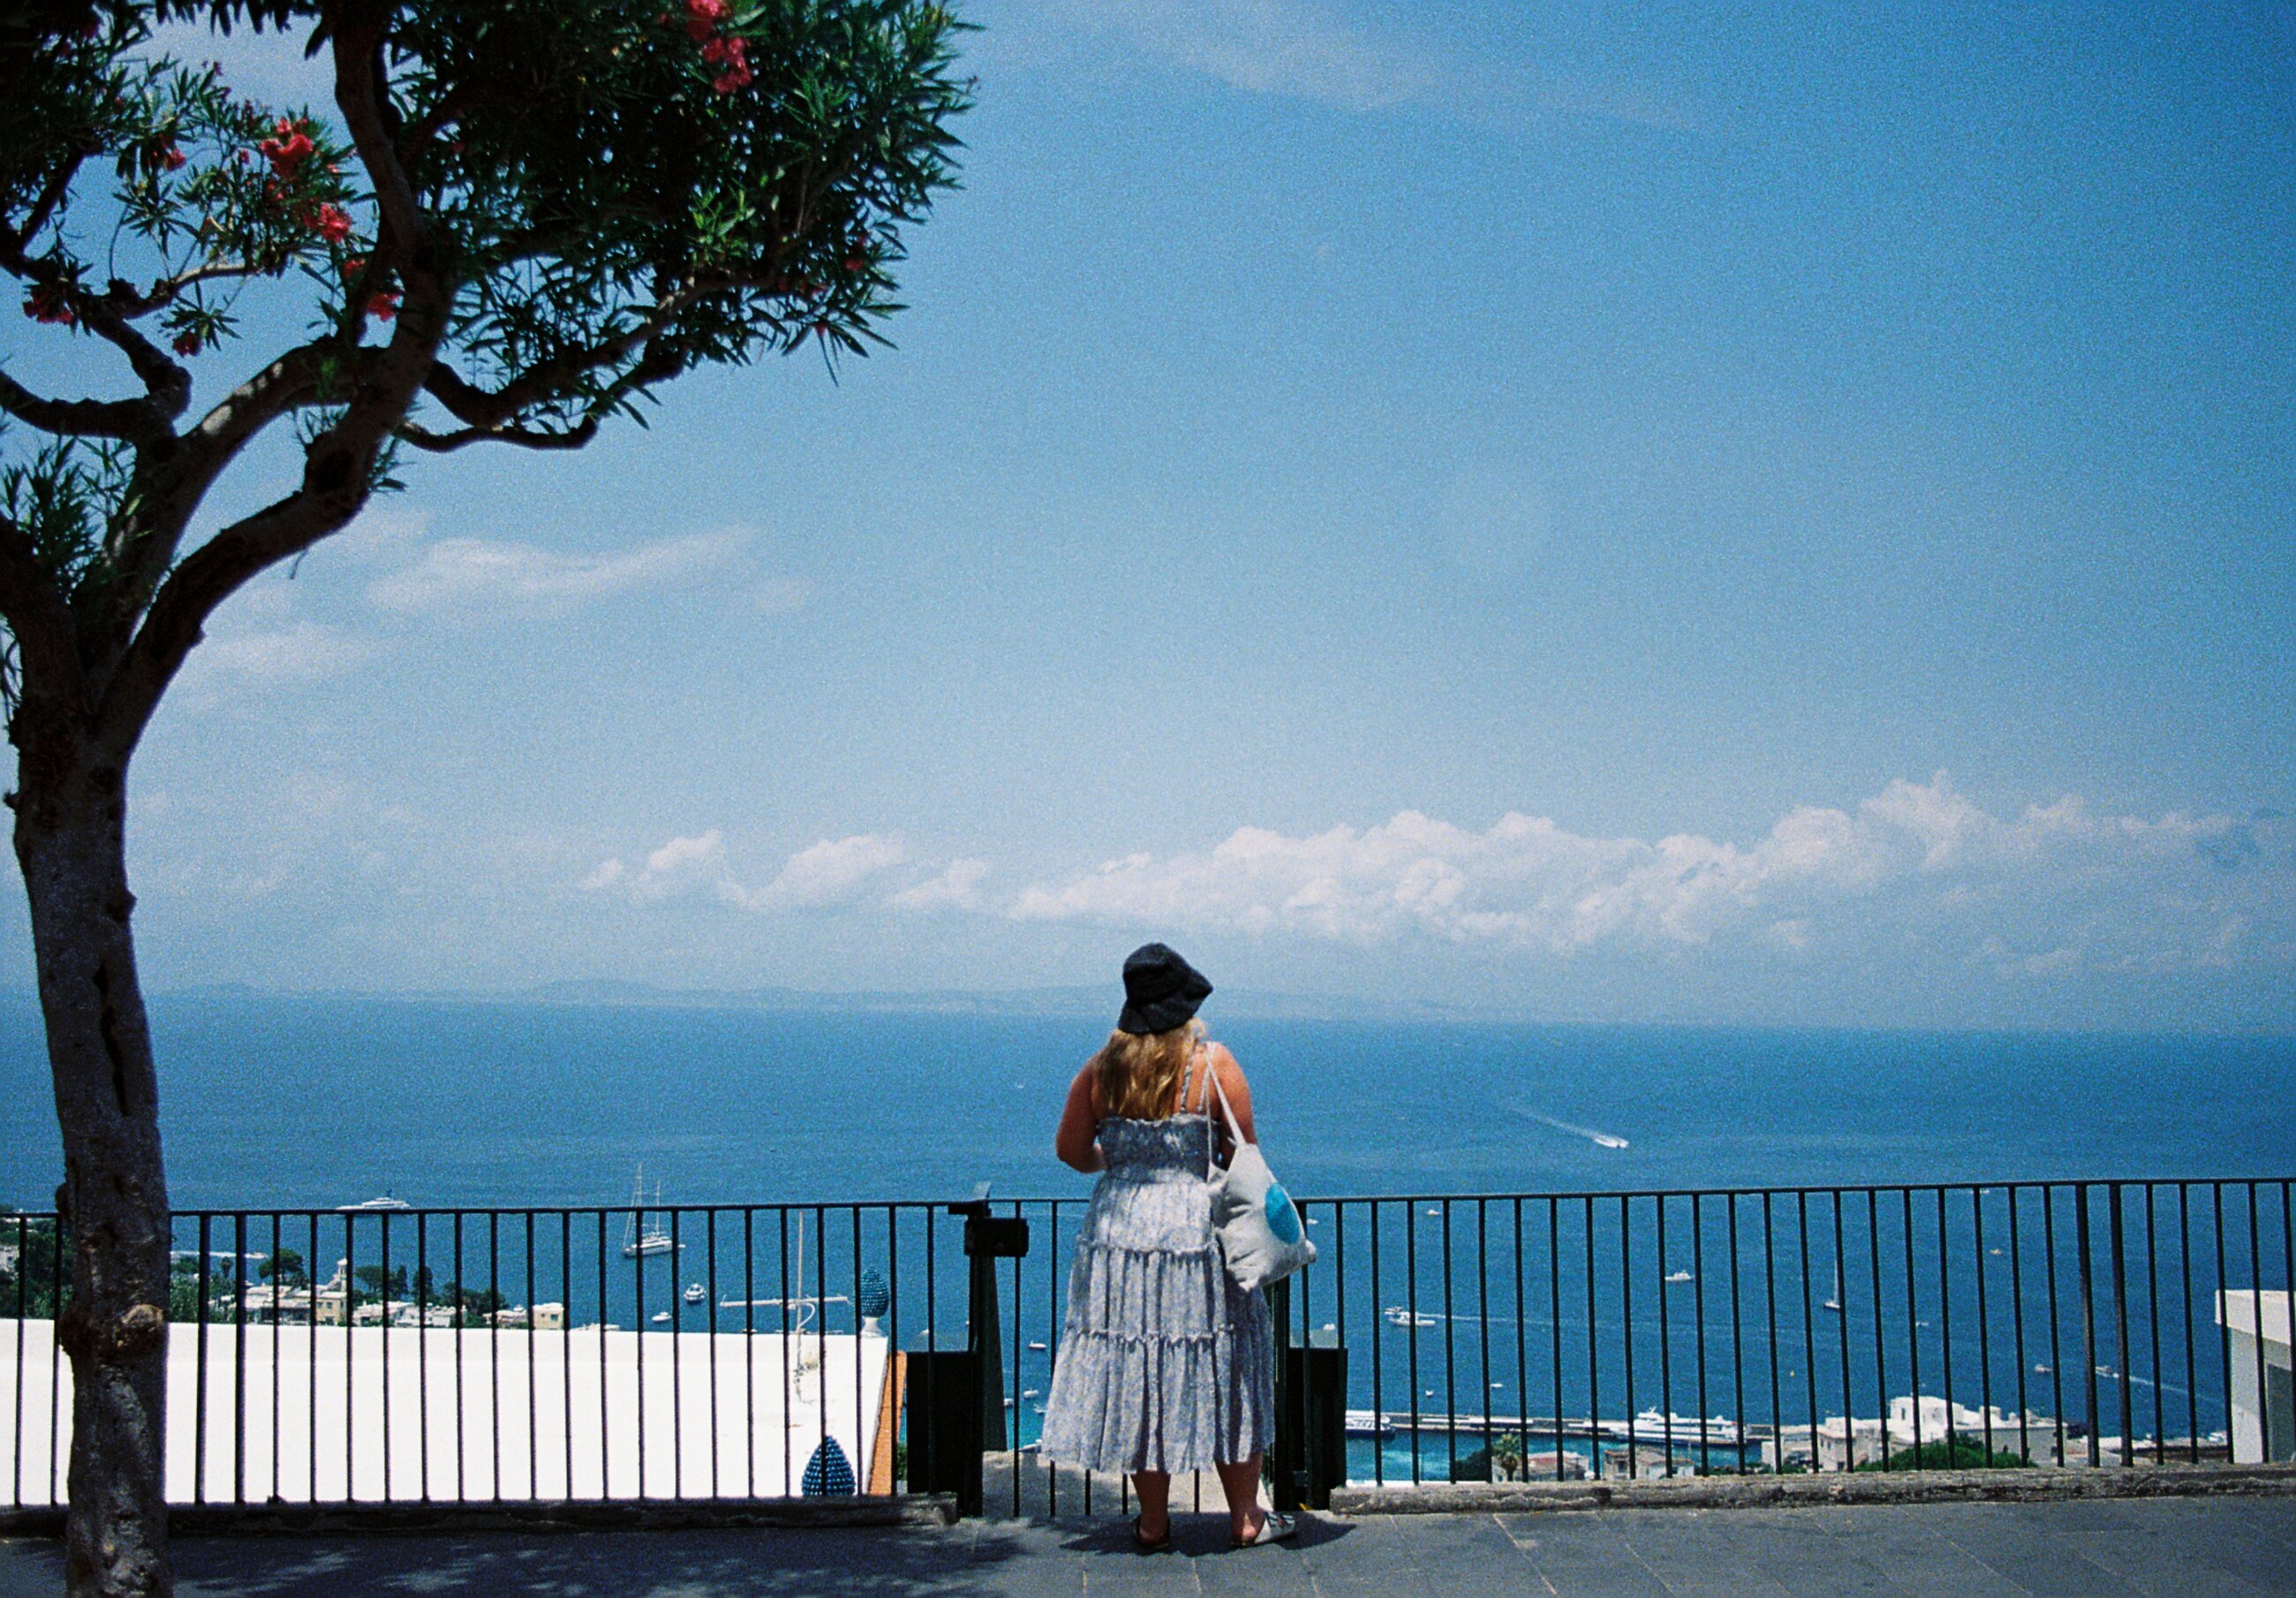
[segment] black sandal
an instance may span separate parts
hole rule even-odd
[[[1168,1553],[1172,1545],[1172,1528],[1168,1517],[1166,1530],[1160,1539],[1151,1541],[1141,1536],[1141,1518],[1136,1514],[1132,1520],[1131,1538],[1133,1552],[1144,1555]]]

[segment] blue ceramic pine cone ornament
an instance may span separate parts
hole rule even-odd
[[[854,1473],[838,1441],[833,1438],[824,1438],[816,1447],[803,1471],[800,1488],[803,1496],[855,1496],[858,1490]]]
[[[857,1308],[861,1316],[873,1318],[882,1317],[888,1311],[891,1300],[886,1279],[873,1266],[864,1270],[860,1275]]]

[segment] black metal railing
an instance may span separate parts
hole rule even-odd
[[[2254,1462],[2291,1456],[2284,1303],[2296,1258],[2287,1178],[1325,1198],[1300,1204],[1321,1259],[1271,1296],[1280,1332],[1277,1502],[1319,1502],[1336,1479],[1390,1484],[1465,1478]],[[1083,1199],[958,1202],[488,1209],[234,1210],[180,1214],[170,1333],[168,1496],[197,1504],[716,1499],[948,1488],[972,1510],[1088,1514],[1129,1507],[1122,1479],[1053,1469],[1035,1455]],[[70,1427],[70,1372],[52,1333],[70,1286],[54,1217],[0,1215],[0,1346],[11,1504],[61,1503]]]

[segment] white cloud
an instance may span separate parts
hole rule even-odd
[[[1072,21],[1119,33],[1152,55],[1246,90],[1308,98],[1358,109],[1373,109],[1425,95],[1438,86],[1432,69],[1363,36],[1327,8],[1297,0],[1092,0],[1062,8]]]
[[[910,862],[909,851],[899,838],[864,833],[822,840],[789,856],[778,873],[761,888],[748,888],[729,866],[722,831],[714,828],[697,834],[673,838],[646,854],[636,867],[619,856],[605,858],[578,882],[587,892],[615,891],[642,904],[701,891],[727,905],[758,912],[849,906],[869,902],[910,909],[981,907],[977,887],[989,868],[975,860],[951,861],[939,873],[886,899],[878,898],[889,874]]]
[[[308,685],[343,676],[373,657],[374,644],[339,628],[292,616],[295,598],[287,581],[276,580],[258,584],[241,594],[216,618],[209,635],[187,657],[172,691],[177,701],[195,709],[209,709],[233,699],[277,689]]]
[[[760,613],[767,615],[783,615],[795,612],[809,602],[812,591],[811,585],[800,578],[767,578],[758,585],[754,594],[755,605]]]
[[[909,859],[906,847],[896,838],[875,834],[861,834],[820,841],[791,856],[777,877],[760,890],[749,890],[729,878],[719,882],[718,892],[727,902],[754,910],[823,907],[852,903],[887,873]]]
[[[721,874],[724,858],[722,832],[713,829],[694,836],[673,838],[647,855],[642,867],[632,872],[619,856],[605,859],[578,884],[583,890],[594,892],[619,888],[625,889],[635,902],[655,902],[683,888],[707,884]]]
[[[1577,116],[1679,130],[1692,120],[1682,109],[1645,87],[1612,81],[1562,75],[1489,59],[1451,60],[1414,42],[1358,27],[1329,0],[1047,0],[1045,15],[1075,37],[1118,39],[1139,54],[1248,92],[1277,94],[1363,111],[1414,104],[1488,125],[1514,126],[1539,113]]]
[[[1705,946],[1734,934],[1795,955],[1885,923],[1899,935],[1951,937],[1996,971],[2053,976],[2121,961],[2162,971],[2222,965],[2239,947],[2283,946],[2247,936],[2259,919],[2285,932],[2296,910],[2296,857],[2283,824],[2169,814],[2158,819],[2094,816],[2077,797],[2001,819],[1986,812],[1939,774],[1925,785],[1900,780],[1852,810],[1798,807],[1747,848],[1686,833],[1650,840],[1575,834],[1547,819],[1511,813],[1480,832],[1407,811],[1378,826],[1296,836],[1245,826],[1206,853],[1127,856],[1088,872],[1029,887],[1001,907],[1017,919],[1300,936],[1372,946],[1414,936],[1558,955],[1603,946],[1650,949]],[[2244,836],[2277,826],[2271,848],[2255,843],[2256,866],[2226,872],[2220,861],[2251,857],[2211,846],[2238,829]]]
[[[730,529],[669,537],[603,553],[570,553],[525,543],[452,538],[431,543],[414,561],[376,579],[367,589],[370,600],[387,610],[419,613],[562,612],[590,602],[632,592],[686,583],[725,570],[740,553],[747,535]]]
[[[722,834],[713,829],[698,836],[674,838],[649,855],[646,863],[646,872],[658,876],[670,875],[689,868],[714,864],[723,859]]]
[[[969,857],[952,860],[943,872],[892,896],[890,903],[898,908],[916,911],[981,908],[984,902],[979,888],[992,869],[987,861]]]

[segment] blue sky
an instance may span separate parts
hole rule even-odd
[[[683,381],[648,432],[627,427],[578,456],[422,458],[357,529],[233,602],[162,715],[135,768],[132,855],[148,984],[488,990],[592,976],[698,987],[1010,987],[1104,980],[1133,942],[1167,936],[1232,987],[1434,1001],[1564,1018],[2202,1028],[2296,1026],[2296,82],[2286,8],[1483,7],[1311,0],[977,0],[965,185],[914,238],[896,351],[829,375],[805,358]],[[11,318],[0,357],[58,388],[90,348]],[[293,89],[294,54],[248,38],[187,42],[268,94]],[[267,497],[288,467],[282,452],[253,458],[215,514]],[[0,967],[29,977],[21,910],[0,922]],[[202,362],[212,393],[250,352]]]

